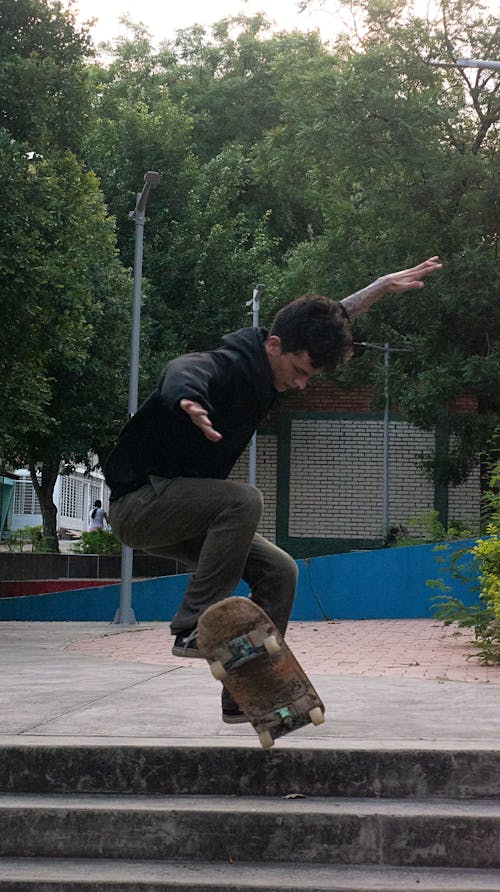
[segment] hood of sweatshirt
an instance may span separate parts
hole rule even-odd
[[[274,385],[273,374],[265,348],[265,343],[268,333],[266,329],[258,327],[247,327],[226,335],[222,339],[223,346],[219,349],[233,353],[243,374],[247,374],[249,379],[254,385],[255,391],[260,394],[261,399],[267,395],[271,404],[278,397]]]

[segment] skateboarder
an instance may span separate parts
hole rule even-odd
[[[255,487],[226,479],[257,427],[268,414],[281,391],[305,387],[314,375],[332,370],[351,355],[352,341],[349,323],[384,295],[422,287],[425,276],[442,267],[435,256],[415,267],[382,277],[338,303],[323,296],[305,295],[279,310],[269,330],[250,327],[225,336],[221,347],[212,351],[182,355],[167,364],[154,391],[125,425],[104,469],[111,492],[109,516],[113,531],[124,544],[158,555],[177,559],[194,570],[182,602],[170,625],[175,639],[172,652],[178,656],[197,657],[196,627],[199,616],[209,605],[230,595],[242,578],[248,584],[254,601],[266,611],[281,633],[285,633],[294,598],[298,570],[292,557],[256,532],[262,512],[262,496]],[[222,694],[223,720],[229,723],[247,720],[225,690]]]

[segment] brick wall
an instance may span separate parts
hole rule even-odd
[[[290,535],[325,538],[377,538],[382,536],[383,456],[383,422],[377,420],[347,419],[315,420],[301,419],[292,421],[291,481],[290,492]],[[389,495],[391,524],[398,524],[434,506],[434,487],[425,477],[420,467],[422,457],[434,448],[434,437],[400,422],[391,422],[390,427]]]
[[[272,542],[276,542],[277,485],[277,436],[259,434],[257,438],[257,460],[256,483],[264,498],[264,504],[263,513],[258,531]],[[248,483],[249,461],[249,448],[247,448],[235,466],[230,476],[230,479]]]
[[[277,502],[278,480],[289,480],[288,528],[287,536],[293,539],[319,539],[382,540],[383,460],[383,422],[379,412],[374,411],[368,390],[361,390],[354,393],[343,390],[333,382],[318,382],[305,391],[286,395],[268,420],[265,431],[257,436],[257,485],[264,495],[264,511],[259,531],[273,542],[277,540],[277,514],[284,507]],[[434,508],[435,499],[434,485],[423,471],[423,459],[435,453],[435,433],[424,431],[392,417],[390,424],[389,475],[389,525],[407,525],[408,521]],[[479,472],[477,468],[463,485],[449,488],[449,519],[462,521],[475,534],[479,529],[480,503]],[[289,452],[289,467],[278,467],[278,438],[284,434],[278,423],[282,412],[291,417]],[[248,448],[233,470],[231,478],[248,482]],[[460,411],[474,411],[474,397],[465,396],[455,408]],[[424,535],[423,526],[410,527],[412,535]]]
[[[473,534],[479,533],[480,517],[480,470],[478,464],[474,469],[465,483],[459,486],[450,486],[448,490],[448,514],[450,521],[461,520]]]

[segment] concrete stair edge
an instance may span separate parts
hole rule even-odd
[[[271,889],[277,892],[375,892],[409,892],[413,889],[423,892],[497,892],[500,887],[500,871],[479,869],[433,868],[405,868],[378,866],[301,865],[246,863],[233,864],[212,862],[188,863],[172,861],[125,861],[82,859],[0,859],[0,892],[20,892],[25,889],[40,892],[105,892],[116,889],[120,892],[222,892],[267,892]]]
[[[392,797],[456,797],[461,799],[500,796],[500,750],[460,748],[447,750],[422,749],[309,749],[286,748],[269,751],[254,748],[219,746],[212,747],[152,745],[56,745],[49,741],[44,744],[0,744],[0,790],[7,792],[154,793],[214,795],[281,795],[297,792],[312,796],[322,795]]]
[[[267,865],[285,860],[294,866],[306,863],[359,864],[500,869],[500,803],[495,800],[390,800],[325,798],[290,800],[279,798],[241,797],[62,795],[33,796],[18,794],[0,796],[0,852],[5,858],[18,856],[69,858],[177,859],[179,854],[195,863],[211,860],[234,862],[260,860]]]

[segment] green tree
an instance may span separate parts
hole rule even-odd
[[[415,352],[393,362],[392,392],[409,420],[425,428],[445,427],[451,445],[446,460],[433,465],[436,478],[459,482],[487,445],[498,410],[499,389],[498,244],[498,78],[485,71],[474,75],[430,67],[429,61],[471,54],[498,58],[498,22],[469,0],[443,3],[441,17],[430,24],[413,15],[410,4],[369,1],[350,4],[357,24],[329,50],[316,35],[270,34],[263,16],[222,20],[208,33],[197,25],[155,51],[145,30],[133,26],[131,36],[114,44],[112,61],[94,69],[97,96],[87,156],[119,221],[121,257],[131,264],[132,232],[125,217],[133,202],[123,198],[149,167],[163,171],[162,184],[150,206],[145,251],[146,290],[143,323],[144,386],[172,352],[213,344],[223,330],[243,323],[242,300],[258,280],[270,286],[262,317],[268,318],[278,305],[303,292],[317,291],[340,297],[385,272],[439,252],[446,269],[419,294],[385,300],[356,326],[357,339],[384,340],[413,347]],[[367,354],[344,373],[347,384],[371,379],[382,385],[382,368],[375,355]],[[469,389],[478,396],[479,413],[453,414],[453,401]]]
[[[249,140],[237,140],[236,114],[225,136],[219,133],[226,77],[222,73],[229,65],[224,34],[213,45],[201,30],[196,32],[196,47],[188,50],[188,38],[184,32],[175,46],[166,44],[156,52],[146,31],[142,27],[130,25],[130,35],[107,48],[113,60],[94,67],[97,98],[87,149],[87,161],[98,173],[110,207],[117,217],[121,255],[127,265],[132,261],[133,230],[127,218],[134,196],[126,190],[141,182],[145,169],[156,169],[163,175],[149,203],[144,252],[145,289],[141,335],[141,393],[145,392],[166,360],[179,351],[213,345],[228,328],[238,327],[249,321],[244,305],[254,283],[270,276],[278,245],[270,230],[267,202],[260,202],[253,191]],[[207,82],[214,79],[214,95],[218,86],[217,70],[221,76],[220,96],[210,101],[217,111],[213,111],[204,93]],[[213,142],[214,154],[208,158],[207,142]],[[240,126],[247,119],[238,112]],[[257,97],[253,117],[257,120]]]
[[[77,461],[90,462],[89,453],[101,453],[110,441],[118,423],[117,413],[123,412],[131,286],[117,255],[113,220],[108,215],[95,175],[85,170],[73,150],[81,146],[81,131],[87,120],[89,80],[85,60],[89,52],[88,32],[75,29],[73,14],[50,0],[11,0],[2,4],[0,80],[1,84],[0,181],[5,206],[0,225],[0,271],[3,299],[0,311],[4,348],[0,357],[2,384],[2,411],[0,415],[0,453],[5,463],[28,466],[42,506],[44,536],[56,546],[56,511],[52,497],[57,474]]]
[[[415,347],[415,354],[394,362],[392,389],[409,420],[427,429],[444,424],[451,442],[447,459],[434,465],[435,476],[454,483],[463,480],[492,435],[498,414],[500,317],[498,307],[498,123],[500,116],[500,79],[485,71],[473,75],[430,67],[429,60],[449,61],[464,54],[499,59],[499,22],[469,1],[444,3],[442,17],[431,25],[409,15],[407,3],[386,5],[371,0],[351,7],[359,15],[355,31],[339,40],[329,64],[322,62],[320,71],[288,86],[287,115],[282,127],[268,139],[267,153],[284,172],[296,164],[295,182],[301,178],[322,216],[312,238],[290,251],[285,284],[291,290],[320,290],[339,296],[395,266],[409,265],[423,257],[439,253],[446,264],[443,273],[427,285],[424,293],[384,301],[355,327],[359,340],[383,340]],[[456,398],[471,389],[477,395],[480,413],[458,414],[448,411]],[[370,354],[347,372],[348,381],[366,380],[367,366],[376,371],[377,358]],[[380,363],[374,377],[382,382]]]
[[[29,467],[42,509],[45,536],[55,540],[56,510],[52,500],[54,485],[61,466],[88,460],[90,452],[99,452],[109,443],[118,421],[117,415],[126,385],[126,363],[131,287],[116,254],[113,223],[107,216],[94,174],[84,173],[76,159],[69,155],[52,159],[18,160],[18,170],[25,173],[29,197],[21,204],[12,179],[8,184],[8,193],[17,199],[17,221],[8,217],[10,241],[2,239],[2,265],[7,285],[3,324],[10,350],[2,352],[2,376],[8,387],[4,390],[0,430],[0,444],[4,460]],[[31,244],[26,257],[22,251],[25,241]]]
[[[38,153],[46,152],[49,147],[77,151],[81,144],[89,101],[89,77],[85,60],[91,51],[91,43],[87,26],[76,30],[72,8],[65,10],[57,0],[3,0],[0,9],[0,126]]]

